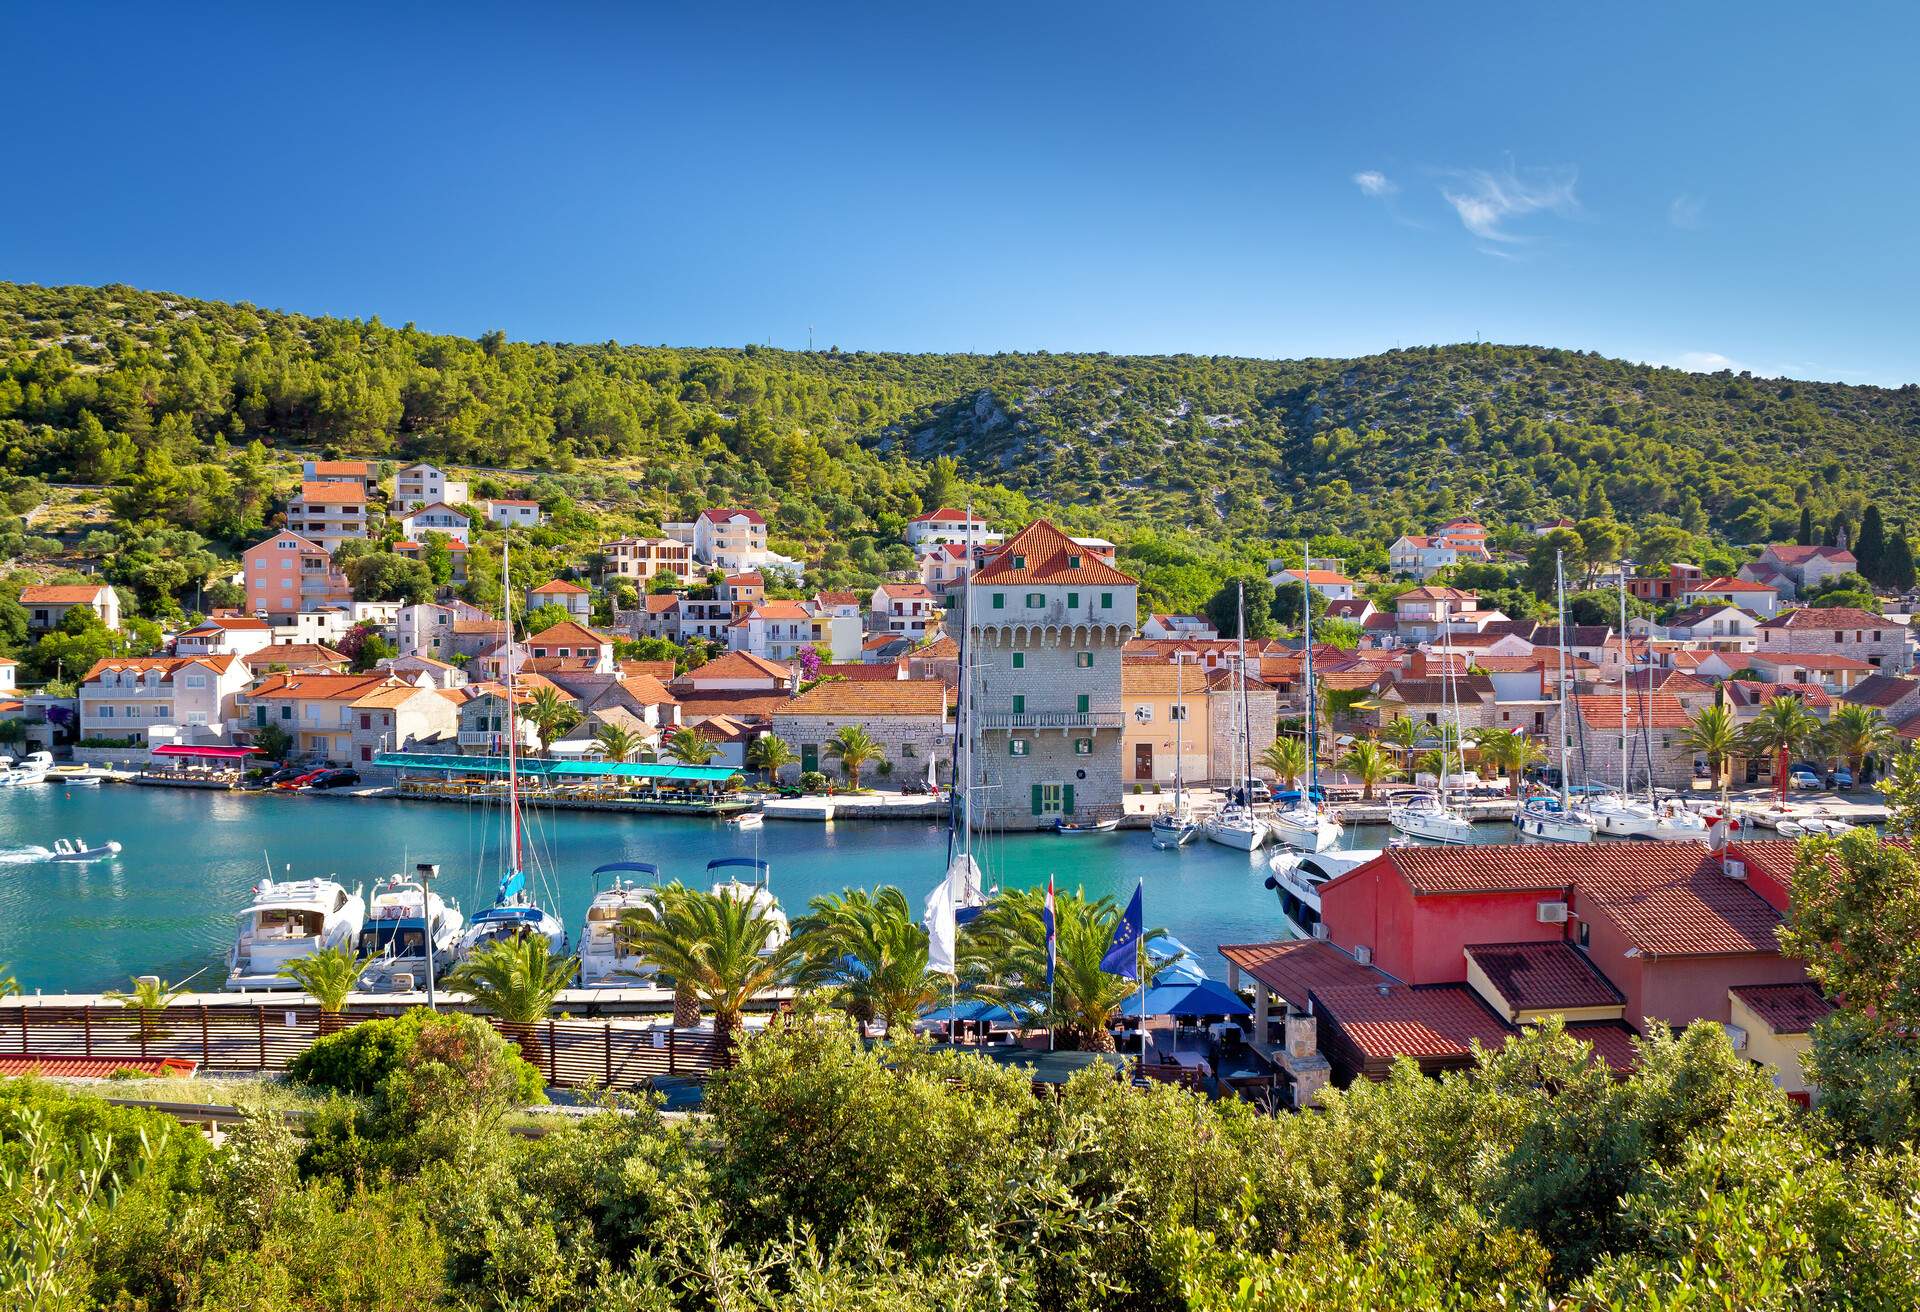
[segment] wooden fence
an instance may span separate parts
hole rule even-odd
[[[315,1006],[178,1004],[147,1013],[123,1007],[17,1005],[0,1005],[0,1054],[69,1057],[186,1058],[208,1072],[281,1071],[323,1033],[322,1016]],[[550,1020],[531,1025],[511,1025],[487,1017],[498,1031],[518,1042],[527,1058],[539,1067],[549,1086],[644,1090],[658,1077],[701,1078],[725,1061],[722,1045],[713,1033],[597,1020]],[[385,1016],[385,1012],[352,1010],[324,1020],[326,1033]]]

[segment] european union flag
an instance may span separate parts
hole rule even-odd
[[[1141,881],[1115,928],[1109,948],[1102,960],[1101,967],[1104,971],[1131,979],[1138,979],[1137,946],[1141,937],[1143,922],[1143,881]]]

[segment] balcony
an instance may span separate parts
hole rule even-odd
[[[1052,711],[1039,710],[1013,713],[980,712],[975,716],[979,728],[1004,730],[1023,729],[1118,729],[1123,727],[1124,717],[1121,711]]]

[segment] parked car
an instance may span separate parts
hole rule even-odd
[[[324,769],[311,769],[286,780],[275,783],[274,788],[281,790],[295,790],[310,784],[328,771]]]
[[[313,767],[306,765],[288,765],[266,774],[262,782],[269,784],[277,784],[291,780],[312,772]]]
[[[342,768],[322,771],[305,785],[310,789],[321,790],[357,785],[361,779],[356,770]]]
[[[1797,765],[1790,770],[1790,781],[1793,788],[1806,789],[1819,789],[1822,785],[1820,776],[1809,767]]]
[[[1256,777],[1248,780],[1248,793],[1252,802],[1256,804],[1266,803],[1272,800],[1272,792],[1268,783],[1263,779]]]

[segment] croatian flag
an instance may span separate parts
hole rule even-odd
[[[1047,979],[1049,990],[1053,989],[1057,962],[1057,934],[1055,908],[1055,890],[1053,877],[1050,872],[1043,912],[1043,922],[1045,927],[1047,950]]]
[[[1109,948],[1101,962],[1101,970],[1129,979],[1138,979],[1137,945],[1141,937],[1143,925],[1143,880],[1136,885],[1136,891],[1115,927]]]

